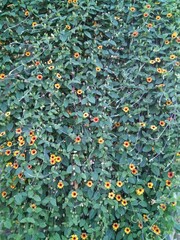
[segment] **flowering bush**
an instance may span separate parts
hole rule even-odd
[[[180,39],[178,35],[178,14],[176,1],[136,1],[100,0],[96,1],[82,0],[47,1],[39,0],[16,1],[2,0],[1,6],[0,26],[1,30],[0,41],[1,50],[0,91],[0,166],[1,170],[0,227],[1,239],[32,240],[42,239],[59,240],[97,239],[102,240],[164,239],[177,225],[173,218],[177,203],[173,195],[177,190],[177,167],[180,154],[177,141],[179,128],[178,81],[178,61],[177,50]]]

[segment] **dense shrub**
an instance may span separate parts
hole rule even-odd
[[[60,0],[25,0],[14,1],[2,0],[1,6],[0,26],[1,30],[0,41],[1,50],[0,91],[0,160],[1,173],[0,222],[1,239],[32,240],[40,239],[61,240],[71,239],[112,240],[139,240],[164,239],[172,230],[173,226],[178,227],[173,218],[176,202],[174,195],[177,190],[177,167],[180,150],[178,146],[179,120],[178,89],[178,69],[179,65],[177,51],[180,40],[178,36],[178,10],[176,0],[154,2],[150,1],[96,0]]]

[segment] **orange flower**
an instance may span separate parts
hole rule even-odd
[[[43,78],[43,77],[40,73],[38,76],[37,74],[37,79],[40,80],[44,79]]]
[[[92,187],[93,186],[93,182],[91,181],[89,181],[85,184],[89,187]]]
[[[168,172],[168,178],[173,178],[174,176],[174,172]]]
[[[111,185],[111,183],[109,182],[105,182],[105,185],[104,185],[106,189],[110,189]]]
[[[130,172],[135,175],[138,173],[138,170],[136,169],[134,169]]]
[[[33,130],[32,129],[29,133],[29,136],[33,136],[35,134]]]
[[[131,144],[127,141],[126,140],[123,144],[124,147],[128,148],[130,145]]]
[[[21,134],[22,133],[22,129],[21,128],[17,128],[16,130],[16,134]]]
[[[31,54],[28,50],[26,53],[25,51],[25,56],[27,56],[27,57],[31,55]]]
[[[78,193],[75,191],[74,190],[71,194],[72,197],[75,198],[77,197]]]
[[[62,189],[64,186],[63,182],[61,181],[57,183],[59,184],[56,186],[60,189]]]
[[[148,29],[149,28],[152,28],[154,26],[152,25],[154,24],[150,23],[146,25]]]
[[[132,34],[132,37],[137,37],[139,35],[138,31],[134,31]]]
[[[127,107],[124,107],[123,110],[124,112],[128,112],[129,111],[129,107],[125,106]]]
[[[94,117],[93,120],[93,122],[97,123],[98,121],[99,123],[99,118],[98,117]]]
[[[31,155],[35,155],[37,152],[37,150],[35,149],[33,149],[30,151]]]
[[[121,122],[116,122],[115,124],[114,122],[114,126],[118,128],[118,126],[119,128],[121,124],[119,123]]]
[[[40,65],[40,61],[35,61],[35,66],[36,66]]]
[[[122,198],[120,194],[117,194],[116,196],[116,200],[119,201],[121,201]]]
[[[11,150],[6,150],[5,153],[5,155],[9,156],[11,154]]]
[[[100,45],[96,48],[101,49],[103,48],[102,45]]]
[[[5,74],[3,73],[0,74],[0,79],[4,79],[5,78]]]
[[[165,126],[165,122],[164,121],[160,121],[159,123],[161,126]]]
[[[144,17],[148,17],[150,15],[148,13],[144,13],[143,15]]]
[[[170,180],[166,180],[166,186],[170,187],[171,185],[172,184]]]
[[[86,238],[87,240],[88,236],[87,234],[83,232],[81,235],[81,239],[85,240]]]
[[[65,28],[69,30],[71,29],[71,26],[70,25],[66,25],[66,27]]]
[[[76,144],[77,143],[80,143],[81,141],[80,135],[79,137],[78,135],[75,139]]]
[[[14,170],[15,169],[18,169],[19,166],[18,163],[15,162],[13,165]]]
[[[32,136],[31,139],[33,141],[37,140],[37,136]]]
[[[151,7],[151,5],[147,4],[145,7],[148,9],[152,8]]]
[[[1,194],[4,199],[7,195],[7,192],[5,191],[4,190]]]
[[[74,52],[74,57],[77,58],[79,58],[80,55],[77,51],[75,54]]]

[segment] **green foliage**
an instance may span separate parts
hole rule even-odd
[[[59,1],[25,0],[13,1],[3,0],[0,4],[1,8],[0,23],[0,57],[1,61],[0,80],[0,192],[0,231],[1,239],[33,239],[66,240],[89,239],[112,240],[163,239],[175,228],[179,230],[178,224],[174,222],[173,216],[176,211],[174,193],[178,191],[177,177],[180,152],[178,148],[179,115],[178,48],[180,40],[178,36],[178,6],[175,0],[155,2],[151,1],[85,0]]]

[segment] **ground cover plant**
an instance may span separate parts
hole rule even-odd
[[[0,49],[0,168],[0,239],[33,240],[45,239],[56,240],[77,240],[82,239],[95,240],[151,240],[166,239],[173,229],[179,230],[179,225],[174,219],[178,201],[174,194],[178,191],[178,162],[180,158],[180,149],[178,145],[179,125],[179,92],[178,77],[179,71],[178,46],[180,42],[178,17],[179,15],[178,2],[174,0],[164,1],[96,0],[39,0],[13,1],[3,0],[0,4]]]

